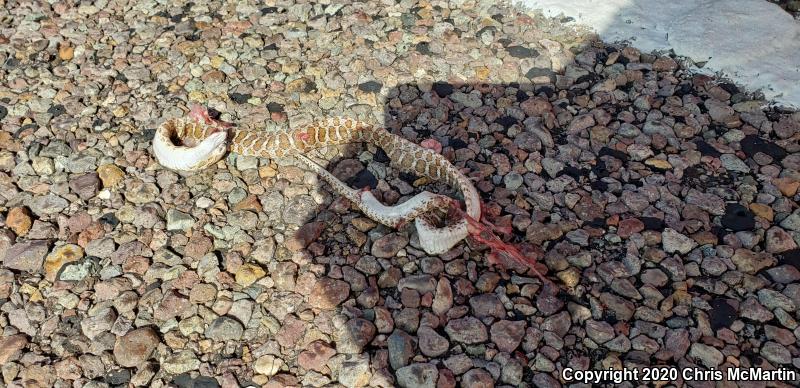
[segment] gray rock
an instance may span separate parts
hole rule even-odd
[[[724,357],[722,353],[717,349],[711,346],[700,343],[695,343],[691,345],[689,356],[695,358],[708,368],[715,368],[722,364]]]
[[[191,229],[195,223],[195,219],[190,215],[172,208],[167,211],[166,219],[167,218],[166,226],[168,231],[177,231],[181,230],[185,231]]]
[[[48,252],[48,242],[40,240],[33,240],[35,241],[23,242],[12,245],[5,253],[3,263],[4,267],[15,270],[33,273],[37,272],[42,266],[44,259]]]
[[[27,204],[33,213],[39,216],[44,216],[61,212],[69,206],[69,201],[54,194],[46,194],[48,195],[33,197]]]
[[[743,161],[733,154],[724,154],[720,156],[720,160],[724,168],[730,171],[735,171],[745,173],[750,173],[750,167]]]
[[[440,335],[434,330],[427,326],[422,326],[416,331],[419,339],[419,347],[422,354],[429,357],[437,357],[445,353],[449,348],[449,341],[444,337]]]
[[[669,253],[673,253],[677,252],[683,254],[685,254],[689,252],[697,246],[697,242],[690,238],[670,228],[666,228],[662,233],[662,243],[665,251]]]
[[[397,381],[399,386],[405,388],[435,388],[438,377],[438,370],[432,363],[417,363],[398,369],[396,373]]]
[[[240,322],[232,318],[226,316],[222,316],[215,319],[204,332],[206,337],[216,341],[237,340],[241,339],[244,329]]]
[[[387,338],[387,345],[389,357],[389,361],[392,368],[396,370],[408,365],[410,360],[416,353],[416,340],[407,333],[401,330],[396,330]]]
[[[485,326],[479,319],[472,317],[466,317],[449,321],[445,328],[445,330],[451,341],[467,344],[474,344],[484,342],[488,339],[488,334]]]

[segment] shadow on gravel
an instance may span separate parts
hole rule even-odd
[[[710,112],[704,101],[723,90],[742,102],[747,98],[734,85],[704,77],[664,78],[674,60],[647,56],[648,62],[627,66],[634,52],[622,53],[610,46],[582,53],[563,75],[542,69],[533,74],[541,83],[479,84],[403,84],[385,92],[384,124],[391,132],[417,144],[432,137],[441,143],[445,157],[460,168],[465,168],[497,223],[514,227],[508,241],[544,251],[550,277],[562,287],[557,295],[543,293],[538,280],[522,275],[524,267],[510,272],[488,267],[485,250],[462,243],[441,257],[429,257],[419,249],[412,225],[396,232],[379,226],[362,237],[351,214],[324,218],[327,236],[336,225],[345,225],[350,255],[314,262],[328,265],[328,274],[337,274],[356,296],[356,304],[346,303],[335,344],[353,371],[366,371],[364,353],[368,355],[372,383],[397,379],[422,385],[431,375],[456,384],[485,374],[500,383],[554,386],[560,379],[559,370],[549,373],[532,370],[543,332],[556,335],[569,356],[560,360],[582,370],[592,369],[609,358],[609,350],[573,346],[580,340],[569,328],[570,312],[582,311],[616,331],[625,332],[632,326],[640,333],[656,335],[656,327],[631,318],[643,294],[668,296],[681,292],[670,282],[654,288],[653,279],[623,275],[651,268],[677,279],[686,276],[684,266],[696,267],[702,259],[678,246],[656,266],[645,264],[640,256],[654,253],[641,250],[646,241],[677,230],[703,245],[734,244],[739,232],[762,225],[748,209],[738,204],[737,183],[757,178],[754,173],[721,168],[716,161],[725,147],[718,139],[729,131],[718,123],[701,124],[696,117]],[[344,157],[333,160],[328,167],[354,188],[369,186],[386,205],[399,203],[424,189],[454,195],[452,189],[437,183],[421,185],[420,177],[392,169],[384,151],[357,145],[344,147]],[[757,133],[746,135],[739,143],[747,159],[768,156],[779,162],[787,153],[777,141]],[[691,364],[682,354],[664,350],[655,354],[634,350],[619,356],[624,363],[637,366]],[[716,298],[707,312],[696,312],[713,323],[714,330],[729,327],[738,313],[725,299]],[[493,357],[468,356],[473,374],[454,373],[443,360],[472,352],[477,345],[492,350]],[[513,306],[496,314],[487,310],[499,286]],[[725,203],[722,213],[696,213],[711,193]],[[519,323],[523,331],[515,340],[505,341],[505,328]],[[599,64],[614,70],[604,75],[583,69]],[[431,350],[431,341],[446,339],[449,346],[439,351]],[[681,165],[689,150],[699,159],[693,166]],[[768,120],[779,120],[785,112],[769,111]],[[705,288],[691,287],[690,295],[707,295]],[[412,361],[419,352],[435,356]],[[330,298],[329,305],[339,305],[343,299]],[[654,203],[646,198],[655,195],[664,198]],[[676,316],[666,324],[677,325],[681,317]],[[662,89],[641,91],[657,83]],[[714,280],[700,280],[706,289]],[[407,235],[410,241],[398,256]],[[689,331],[676,329],[679,338]],[[748,363],[760,365],[757,356]],[[685,196],[685,204],[675,196]]]

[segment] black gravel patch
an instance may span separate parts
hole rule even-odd
[[[455,150],[465,148],[467,147],[467,143],[462,140],[457,138],[454,138],[449,140],[449,145],[455,149]]]
[[[800,248],[794,248],[796,249],[789,250],[782,253],[778,256],[778,260],[780,264],[787,264],[795,267],[800,270]]]
[[[502,116],[495,120],[495,123],[497,123],[503,126],[506,130],[510,128],[512,126],[517,123],[517,119],[513,117],[509,116]]]
[[[433,89],[440,98],[446,97],[450,95],[454,92],[454,88],[451,84],[443,82],[437,82],[432,85]]]
[[[391,161],[391,160],[386,153],[382,148],[378,148],[374,156],[373,155],[373,160],[376,162],[383,163],[387,163]]]
[[[130,370],[126,369],[118,369],[108,372],[103,380],[110,385],[115,386],[126,385],[130,381],[131,375]]]
[[[718,157],[723,155],[712,146],[704,140],[696,140],[695,142],[697,149],[702,155],[714,157]]]
[[[1,120],[6,117],[8,113],[8,109],[5,106],[1,105],[0,106],[0,120]]]
[[[763,139],[756,135],[746,135],[740,142],[741,150],[750,158],[758,152],[761,152],[768,155],[779,162],[786,157],[787,153],[784,149],[773,142]]]
[[[623,162],[627,162],[629,160],[629,156],[624,152],[607,147],[604,147],[599,150],[598,157],[606,156],[610,156],[619,160]]]
[[[738,316],[738,314],[734,308],[730,305],[726,299],[722,298],[717,298],[712,301],[711,304],[712,309],[709,314],[710,323],[712,330],[716,331],[722,328],[729,327]]]
[[[733,231],[740,231],[751,230],[755,228],[755,219],[753,214],[744,206],[737,203],[731,203],[726,206],[725,214],[724,214],[721,219],[722,226]]]
[[[662,231],[664,230],[664,223],[663,219],[658,218],[654,217],[649,217],[643,216],[638,218],[644,225],[645,230]]]
[[[377,187],[378,181],[376,177],[367,169],[363,169],[352,178],[348,179],[347,184],[354,188],[361,189],[367,187],[371,189],[375,189]]]

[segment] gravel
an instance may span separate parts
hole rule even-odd
[[[7,81],[0,93],[0,359],[3,381],[7,386],[344,386],[348,387],[561,386],[560,370],[674,364],[684,367],[799,367],[800,248],[800,113],[769,108],[767,102],[722,79],[686,72],[682,59],[599,42],[573,28],[493,2],[271,2],[268,7],[211,2],[126,5],[103,1],[78,5],[10,3],[0,12],[0,75]],[[382,124],[415,144],[431,138],[442,144],[442,154],[472,179],[498,232],[525,252],[541,252],[539,269],[558,286],[549,288],[524,267],[492,265],[486,248],[470,241],[434,258],[423,253],[413,225],[390,229],[371,221],[290,158],[276,160],[231,156],[206,170],[189,174],[167,171],[156,163],[149,148],[155,128],[166,118],[185,115],[189,101],[205,104],[239,126],[266,130],[296,126],[339,114]],[[401,202],[424,189],[454,195],[447,185],[396,171],[385,152],[368,145],[350,145],[315,151],[312,156],[330,160],[327,168],[354,187],[368,187],[386,204]]]

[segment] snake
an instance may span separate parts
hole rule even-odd
[[[210,168],[229,153],[264,158],[280,158],[293,157],[329,184],[334,192],[346,198],[368,217],[390,228],[398,228],[413,220],[417,231],[420,246],[428,255],[439,255],[447,252],[469,235],[467,216],[478,221],[482,215],[479,194],[468,177],[439,153],[414,143],[379,126],[348,117],[331,117],[292,129],[284,128],[270,131],[241,128],[210,118],[204,110],[199,114],[193,109],[193,115],[168,119],[159,125],[153,137],[153,154],[160,165],[171,170],[192,172]],[[393,168],[447,184],[460,192],[464,200],[463,218],[442,226],[442,218],[434,218],[454,204],[455,198],[424,191],[401,203],[393,206],[384,205],[368,189],[353,189],[306,155],[311,151],[324,147],[353,143],[369,143],[381,148],[389,158]]]

